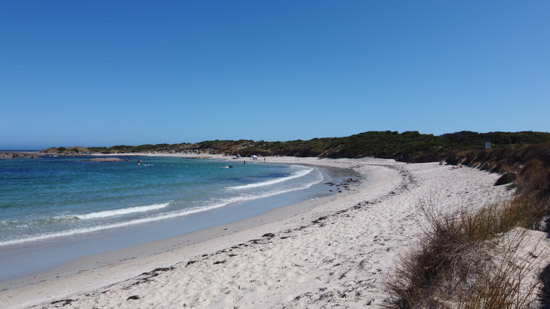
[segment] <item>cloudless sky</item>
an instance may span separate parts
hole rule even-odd
[[[9,1],[0,1],[0,149],[36,149],[53,146],[109,146],[118,144],[175,143],[220,139],[288,140],[349,135],[372,130],[415,131],[438,134],[467,130],[483,132],[494,131],[550,131],[550,1],[537,0],[527,1],[380,1],[259,1]]]

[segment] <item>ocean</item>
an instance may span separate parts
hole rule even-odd
[[[74,258],[179,235],[261,214],[274,208],[317,197],[332,194],[325,183],[334,180],[336,175],[318,167],[293,165],[265,164],[261,161],[223,161],[188,159],[172,157],[140,157],[132,156],[118,162],[89,162],[87,157],[45,157],[38,159],[24,159],[0,160],[0,264],[11,265],[26,259],[35,266],[35,270],[27,268],[9,271],[0,276],[0,281],[57,266]],[[45,260],[37,264],[32,261],[38,254]],[[66,250],[62,257],[56,257],[60,250]],[[50,255],[51,262],[43,265]]]

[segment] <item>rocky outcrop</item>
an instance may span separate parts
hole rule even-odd
[[[5,153],[0,153],[0,159],[7,159],[26,158],[32,158],[32,159],[41,157],[36,153],[15,152],[3,152]]]
[[[87,148],[79,146],[75,146],[77,147],[54,147],[41,150],[40,152],[46,154],[52,155],[73,156],[77,156],[87,154],[92,152]]]

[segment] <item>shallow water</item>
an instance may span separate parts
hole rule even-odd
[[[10,160],[0,161],[0,246],[24,242],[84,233],[184,216],[225,206],[234,203],[257,199],[307,188],[321,181],[322,177],[317,169],[310,167],[263,164],[233,164],[234,168],[227,168],[230,163],[216,161],[158,157],[132,157],[128,162],[87,162],[82,157],[74,158],[53,158]],[[139,166],[137,160],[143,161]]]
[[[129,161],[102,163],[84,161],[83,157],[4,160],[0,162],[0,262],[5,270],[0,276],[1,281],[50,269],[76,258],[176,236],[215,226],[237,221],[263,213],[275,208],[312,198],[329,194],[329,188],[323,183],[336,179],[338,174],[317,167],[288,165],[266,164],[260,162],[229,162],[160,157],[130,157]],[[142,164],[138,166],[136,160],[141,160]]]

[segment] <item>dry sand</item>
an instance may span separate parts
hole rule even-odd
[[[382,284],[391,277],[398,259],[418,240],[425,222],[418,205],[426,203],[443,212],[452,212],[461,207],[479,207],[491,202],[507,199],[512,194],[503,187],[493,186],[498,176],[467,167],[455,169],[435,163],[417,164],[398,163],[392,160],[370,159],[326,159],[282,157],[268,158],[266,162],[310,164],[354,169],[365,177],[364,181],[337,195],[279,209],[257,217],[197,234],[196,238],[189,236],[173,239],[167,249],[124,258],[92,268],[84,268],[77,272],[62,273],[58,278],[45,276],[42,282],[32,282],[20,287],[8,288],[0,292],[0,302],[5,307],[26,307],[36,305],[41,308],[69,307],[86,308],[331,308],[337,307],[348,308],[380,307],[389,297]],[[227,159],[220,155],[210,158]]]

